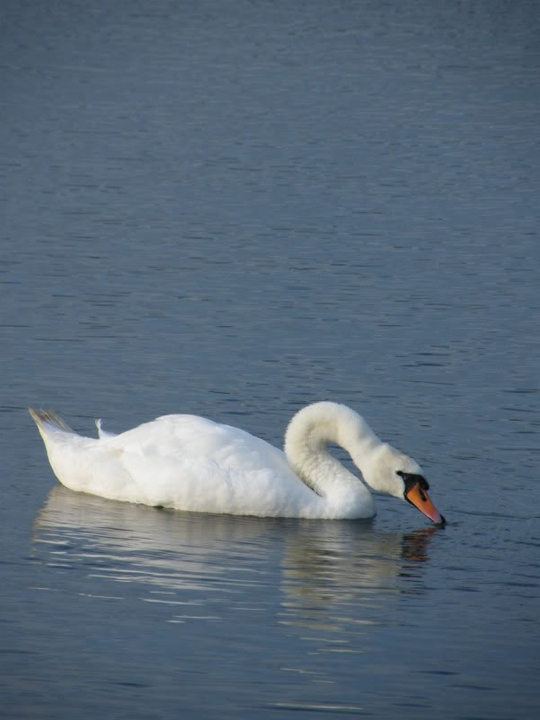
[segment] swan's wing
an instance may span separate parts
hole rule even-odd
[[[107,441],[107,448],[116,454],[125,472],[133,481],[132,493],[135,501],[187,510],[222,513],[268,515],[298,514],[298,508],[309,502],[313,503],[313,493],[293,474],[282,451],[238,428],[218,424],[196,416],[175,415],[163,417],[117,436]]]

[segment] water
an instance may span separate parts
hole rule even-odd
[[[370,717],[531,718],[537,710],[540,513],[539,464],[538,3],[348,2],[148,2],[22,3],[2,3],[0,165],[2,211],[0,271],[2,494],[0,509],[0,698],[8,718],[208,718]],[[56,484],[26,406],[54,406],[76,429],[93,433],[93,417],[115,432],[166,412],[192,412],[244,427],[279,446],[288,418],[302,405],[321,398],[342,401],[361,411],[379,434],[416,458],[426,470],[434,500],[450,523],[441,531],[406,504],[381,497],[378,517],[371,522],[315,522],[189,515],[115,503],[72,493]]]

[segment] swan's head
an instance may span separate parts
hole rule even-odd
[[[414,460],[387,444],[381,444],[372,454],[368,462],[363,463],[362,472],[365,480],[374,490],[385,493],[406,501],[413,505],[436,524],[444,525],[446,521],[432,503],[427,492],[429,485],[422,472],[421,468]]]

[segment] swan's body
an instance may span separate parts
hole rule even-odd
[[[350,408],[330,402],[320,402],[298,411],[287,429],[284,452],[240,429],[190,415],[168,415],[118,435],[103,432],[98,420],[99,439],[84,437],[73,432],[53,413],[30,411],[44,440],[51,466],[61,483],[71,489],[112,499],[190,511],[244,515],[314,518],[368,518],[375,514],[374,500],[368,488],[327,451],[328,443],[337,443],[348,451],[366,481],[376,490],[407,499],[404,477],[422,478],[420,469],[415,461],[380,441],[361,417]],[[420,507],[434,522],[444,522],[437,511]]]

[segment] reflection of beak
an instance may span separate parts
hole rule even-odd
[[[415,483],[409,491],[405,494],[405,499],[412,504],[435,523],[441,525],[446,525],[446,520],[445,519],[434,506],[425,490],[421,488],[420,483]]]

